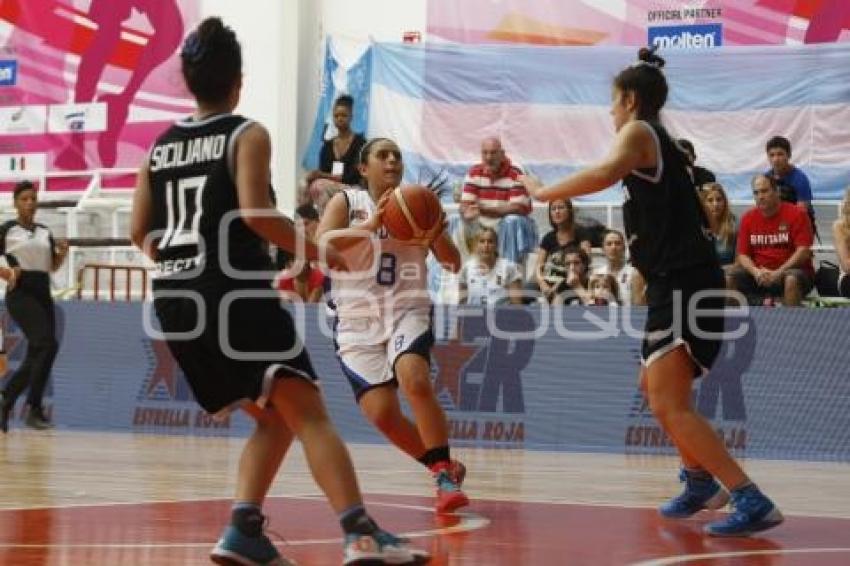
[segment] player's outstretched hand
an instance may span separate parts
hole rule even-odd
[[[539,193],[543,186],[541,182],[538,178],[531,175],[520,175],[518,180],[526,189],[531,197],[539,201]]]

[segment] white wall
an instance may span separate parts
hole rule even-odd
[[[298,36],[298,2],[286,0],[245,0],[241,2],[230,0],[202,0],[202,17],[218,15],[236,32],[243,49],[244,82],[241,101],[236,111],[262,123],[271,134],[273,146],[272,175],[279,202],[285,208],[291,208],[294,192],[296,152],[295,134],[297,119],[297,83],[286,78],[296,76],[298,64],[298,53],[295,42]]]

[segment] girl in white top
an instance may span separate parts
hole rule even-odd
[[[329,240],[344,253],[350,272],[332,274],[331,298],[336,310],[335,337],[338,359],[364,414],[390,441],[431,470],[437,486],[437,512],[449,512],[469,503],[460,488],[464,473],[462,465],[450,459],[447,419],[431,384],[430,351],[434,341],[431,325],[431,304],[426,283],[426,258],[429,248],[446,269],[456,272],[460,269],[459,252],[445,232],[443,220],[421,240],[404,242],[391,238],[382,224],[383,211],[389,198],[402,179],[403,166],[400,148],[390,139],[376,138],[365,144],[360,154],[359,167],[366,189],[348,189],[334,196],[326,207],[317,235],[320,240]],[[413,412],[415,424],[402,414],[396,390],[400,386]]]
[[[495,229],[487,227],[481,230],[477,236],[476,253],[463,267],[460,277],[460,302],[472,305],[482,305],[509,302],[513,304],[522,304],[521,289],[521,283],[522,277],[516,264],[497,256],[498,238]]]
[[[603,250],[606,260],[606,264],[595,270],[594,274],[612,275],[618,284],[620,304],[627,305],[635,304],[640,305],[645,303],[644,297],[645,283],[637,270],[625,260],[625,237],[619,230],[608,230],[605,234],[603,241]]]

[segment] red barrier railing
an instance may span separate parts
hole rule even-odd
[[[141,277],[141,299],[145,301],[147,290],[148,280],[148,270],[142,266],[132,265],[92,264],[86,264],[77,271],[77,298],[82,299],[86,274],[92,272],[94,277],[93,282],[93,299],[97,301],[100,297],[100,286],[101,272],[106,272],[108,276],[108,284],[109,300],[113,302],[116,300],[116,282],[117,276],[123,274],[125,278],[125,301],[132,301],[132,290],[133,274],[139,273]]]

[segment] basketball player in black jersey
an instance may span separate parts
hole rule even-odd
[[[622,180],[625,188],[624,219],[633,263],[647,282],[646,293],[648,312],[642,350],[641,382],[655,417],[676,446],[684,463],[680,478],[686,483],[684,492],[659,508],[664,517],[686,518],[702,510],[723,507],[730,497],[720,483],[731,492],[734,510],[727,518],[706,525],[706,533],[716,536],[744,536],[779,525],[783,519],[778,509],[752,482],[730,454],[707,421],[692,408],[692,378],[708,371],[720,351],[723,317],[695,310],[723,310],[725,281],[709,235],[707,221],[688,171],[686,157],[658,120],[669,90],[662,69],[664,61],[650,49],[641,49],[639,62],[621,71],[614,80],[611,111],[617,135],[613,150],[604,161],[545,188],[536,179],[523,180],[531,195],[540,200],[572,198],[602,190]]]
[[[310,260],[319,259],[318,247],[294,231],[293,224],[275,210],[270,200],[270,139],[265,127],[232,113],[239,100],[242,79],[241,49],[233,31],[216,18],[209,18],[187,37],[181,52],[183,76],[198,105],[194,115],[173,125],[156,141],[139,173],[131,221],[131,238],[157,264],[153,305],[170,350],[182,368],[199,404],[212,415],[240,407],[256,419],[256,427],[241,456],[232,519],[212,552],[211,559],[218,564],[288,564],[265,534],[261,506],[294,436],[301,440],[311,471],[339,517],[345,535],[344,564],[410,564],[427,561],[427,554],[409,547],[407,542],[379,529],[365,511],[348,452],[328,418],[309,358],[296,334],[292,319],[281,307],[271,286],[274,269],[263,243],[270,242]],[[326,258],[339,257],[328,247]]]

